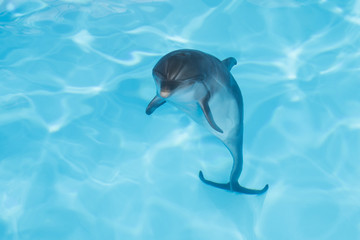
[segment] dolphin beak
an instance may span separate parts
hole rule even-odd
[[[160,91],[160,95],[162,98],[166,98],[170,96],[170,91],[166,90],[162,90]]]

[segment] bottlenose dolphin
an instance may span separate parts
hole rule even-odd
[[[204,178],[202,171],[199,172],[200,179],[205,183],[215,187],[235,192],[250,194],[260,194],[267,191],[268,184],[262,190],[249,189],[241,186],[238,182],[242,169],[243,161],[243,101],[241,92],[235,80],[230,72],[231,68],[237,64],[235,58],[231,57],[221,61],[215,57],[197,50],[184,49],[171,52],[161,58],[155,66],[152,71],[156,86],[156,95],[149,104],[146,109],[146,114],[150,115],[160,106],[167,102],[172,104],[189,115],[194,120],[205,127],[223,142],[230,152],[233,158],[233,166],[231,172],[229,183],[223,184],[210,181]]]

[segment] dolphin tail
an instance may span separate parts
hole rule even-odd
[[[268,184],[266,184],[264,188],[260,190],[254,189],[250,189],[240,186],[241,185],[237,182],[231,182],[224,184],[220,183],[216,183],[208,180],[204,178],[202,171],[199,172],[199,177],[203,183],[222,189],[227,190],[233,192],[248,194],[260,194],[265,193],[268,189]]]

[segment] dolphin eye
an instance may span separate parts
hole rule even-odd
[[[190,84],[194,83],[198,81],[202,81],[204,78],[205,77],[201,75],[197,75],[199,76],[196,76],[189,78],[181,80],[181,82],[182,82],[188,85],[189,84]]]
[[[183,80],[182,82],[187,85],[190,84],[194,83],[196,81],[193,79],[185,79],[187,80]]]
[[[172,90],[177,88],[182,84],[177,83],[179,82],[172,81],[170,82],[168,82],[167,85],[169,88],[169,89],[173,89]]]

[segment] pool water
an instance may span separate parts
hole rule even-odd
[[[98,0],[0,0],[0,239],[7,240],[177,239],[236,240],[259,239],[269,240],[338,239],[360,239],[360,0],[234,0],[230,1],[214,0],[156,0]],[[198,49],[222,59],[234,56],[239,63],[231,70],[244,96],[244,169],[239,181],[245,187],[262,188],[266,183],[270,186],[267,194],[255,196],[232,193],[205,185],[198,178],[199,169],[212,181],[227,182],[232,164],[231,156],[221,142],[170,104],[163,105],[150,116],[145,115],[145,108],[156,92],[151,72],[154,65],[165,53],[182,48]]]

